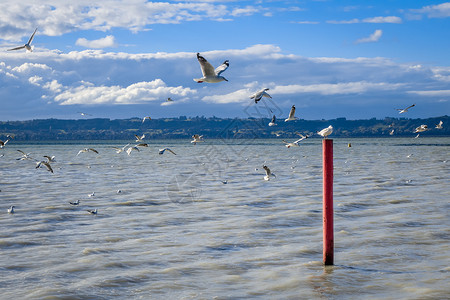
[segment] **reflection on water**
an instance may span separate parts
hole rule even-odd
[[[443,299],[448,295],[449,267],[449,168],[450,138],[393,139],[352,139],[350,149],[347,140],[335,139],[334,153],[335,249],[335,266],[322,266],[322,219],[321,140],[309,139],[298,147],[288,149],[278,140],[229,141],[209,140],[195,146],[188,141],[150,141],[150,146],[139,152],[117,154],[111,146],[121,146],[128,142],[10,143],[0,152],[0,203],[4,213],[0,213],[0,287],[3,298],[46,298],[101,299],[121,298],[208,299],[265,298],[302,299]],[[54,174],[36,168],[33,160],[19,160],[19,148],[40,161],[43,155],[55,155]],[[277,177],[265,182],[263,164],[267,164]],[[178,155],[158,155],[158,148],[171,147]],[[93,147],[100,152],[76,154],[84,147]],[[5,212],[10,205],[15,205],[15,215]],[[98,209],[98,215],[87,214],[86,209]],[[67,202],[81,200],[77,207]]]

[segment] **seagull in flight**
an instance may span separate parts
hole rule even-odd
[[[276,175],[270,172],[272,171],[265,165],[263,165],[264,171],[265,169],[266,175],[264,176],[264,180],[268,181],[270,180],[270,176],[276,177]]]
[[[272,98],[266,91],[270,90],[268,89],[270,88],[265,88],[261,90],[250,96],[250,99],[254,99],[255,103],[256,103],[262,99],[262,97],[265,97]]]
[[[434,127],[437,129],[442,129],[443,128],[442,124],[443,126],[443,122],[441,119],[440,122]]]
[[[49,172],[53,173],[53,170],[49,162],[45,161],[39,161],[41,162],[37,162],[36,165],[36,169],[40,168],[43,164],[46,167]]]
[[[87,210],[88,213],[95,215],[97,215],[97,211],[98,213],[97,209],[93,210]]]
[[[164,153],[166,150],[170,152],[175,155],[177,154],[175,153],[169,148],[165,148],[163,149],[159,149],[159,153],[160,155],[164,154]]]
[[[98,151],[92,148],[85,148],[81,150],[80,150],[77,155],[77,156],[82,153],[89,152],[93,152],[97,154],[98,154]]]
[[[144,123],[146,119],[151,120],[151,117],[149,116],[145,116],[142,121],[142,123]]]
[[[295,105],[292,105],[289,115],[287,119],[285,119],[285,122],[292,121],[297,119],[299,118],[295,117]]]
[[[129,142],[128,144],[122,147],[123,148],[117,147],[111,147],[115,149],[116,153],[119,153],[124,152],[126,147],[130,145]]]
[[[6,50],[8,51],[12,51],[16,50],[25,49],[28,51],[32,52],[32,50],[31,43],[33,39],[38,28],[37,27],[26,44],[22,46]]]
[[[55,156],[49,156],[45,155],[42,157],[46,158],[48,163],[52,162],[56,162]]]
[[[284,145],[288,148],[293,147],[297,147],[299,146],[299,142],[303,140],[308,138],[310,136],[305,136],[299,133],[296,134],[298,134],[302,137],[301,138],[293,142],[289,142],[291,143],[284,141],[286,140],[283,140],[281,141],[286,144]]]
[[[395,109],[400,112],[398,113],[400,114],[407,112],[410,108],[411,108],[415,106],[415,104],[411,105],[403,109]]]
[[[133,150],[136,151],[140,152],[139,147],[138,149],[137,145],[135,146],[130,146],[126,151],[129,157],[131,154],[131,153]]]
[[[21,153],[22,153],[22,157],[16,159],[19,160],[34,159],[28,155],[32,154],[30,153],[26,153],[21,150],[16,150]]]
[[[9,214],[13,214],[14,212],[14,210],[15,206],[13,205],[9,207],[7,211]]]
[[[3,149],[5,146],[9,141],[9,139],[8,139],[4,141],[0,140],[0,149]]]
[[[85,116],[93,116],[90,114],[82,112],[78,112],[80,115]]]
[[[141,136],[135,135],[136,139],[136,142],[142,142],[145,137],[145,134],[144,134]]]
[[[273,115],[272,119],[268,125],[270,126],[274,126],[278,124],[274,123],[276,122],[276,117],[277,116]]]
[[[166,101],[167,102],[173,102],[173,98],[172,100],[169,96]]]
[[[415,129],[414,133],[418,133],[423,132],[429,130],[428,126],[426,125],[421,125]]]
[[[192,137],[194,139],[190,142],[193,143],[195,146],[197,142],[203,142],[203,138],[202,140],[203,135],[194,134]]]
[[[76,200],[78,201],[70,202],[69,200],[69,204],[75,206],[79,205],[80,201],[81,200]]]
[[[333,131],[333,127],[331,125],[329,126],[328,127],[323,129],[316,133],[318,134],[325,138],[330,135]]]
[[[197,58],[200,64],[203,76],[204,77],[195,79],[193,80],[199,83],[205,82],[212,83],[217,83],[223,81],[228,81],[227,79],[220,75],[229,67],[229,61],[227,60],[223,62],[220,66],[215,69],[213,67],[204,57],[199,54],[201,53],[197,53]]]

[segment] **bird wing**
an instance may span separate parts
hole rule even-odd
[[[270,176],[271,174],[271,173],[270,169],[266,166],[264,165],[263,167],[265,171],[267,176]]]
[[[42,162],[42,164],[44,164],[46,166],[47,170],[51,172],[52,174],[53,172],[53,170],[51,166],[48,162]]]
[[[197,53],[197,58],[200,64],[203,76],[206,77],[210,76],[214,76],[216,75],[213,67],[204,57],[199,54],[201,53]]]
[[[276,119],[276,117],[274,114],[271,121],[271,123],[275,123]]]
[[[21,153],[25,156],[26,156],[26,153],[21,150],[16,150]]]
[[[96,153],[96,154],[100,153],[98,151],[92,148],[89,148],[88,150]]]
[[[37,27],[31,36],[27,44],[30,45],[33,39],[38,28]]]
[[[25,47],[25,45],[22,46],[10,49],[7,49],[7,51],[10,51],[24,49]]]
[[[295,106],[293,105],[290,111],[289,115],[289,119],[294,118],[295,114]]]
[[[225,61],[219,66],[215,69],[215,75],[219,76],[222,73],[229,67],[229,61],[227,60]]]
[[[411,108],[415,106],[415,104],[411,105],[408,107],[404,109],[407,110],[410,108]]]
[[[168,148],[165,149],[170,152],[175,155],[177,154],[170,149]]]

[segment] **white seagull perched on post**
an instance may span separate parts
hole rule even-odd
[[[318,132],[317,133],[317,134],[323,136],[321,137],[327,138],[327,136],[328,136],[333,132],[333,128],[331,125],[329,126],[328,127],[323,129]]]
[[[264,171],[265,169],[266,175],[264,176],[264,180],[268,181],[270,180],[270,176],[276,177],[276,175],[272,173],[271,172],[269,168],[265,165],[263,165]]]
[[[295,105],[292,105],[289,115],[287,119],[285,119],[285,122],[296,120],[299,118],[295,117]]]
[[[32,52],[32,50],[31,43],[34,37],[37,30],[37,27],[31,36],[27,43],[22,46],[6,50],[8,51],[12,51],[16,50],[25,49],[28,51]]]
[[[269,123],[269,124],[267,125],[272,126],[278,125],[274,122],[276,122],[276,117],[277,116],[273,115],[272,119]]]
[[[262,97],[264,97],[273,98],[267,93],[265,92],[269,90],[269,88],[265,88],[261,90],[250,96],[250,99],[254,99],[255,103],[256,103],[262,99]]]
[[[407,112],[410,108],[411,108],[415,106],[415,104],[411,105],[403,109],[395,109],[400,112],[398,113],[400,114]]]
[[[223,81],[228,81],[227,79],[220,75],[229,67],[229,61],[227,60],[223,62],[220,66],[215,69],[213,67],[205,58],[200,55],[200,53],[197,53],[197,58],[200,64],[203,76],[204,77],[195,79],[193,80],[199,83],[205,82],[212,83],[217,83]]]

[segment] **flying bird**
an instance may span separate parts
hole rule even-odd
[[[49,156],[45,155],[42,157],[47,158],[47,162],[49,163],[52,162],[56,162],[55,156]]]
[[[169,96],[166,101],[167,102],[173,102],[173,98],[172,100]]]
[[[288,148],[293,147],[297,147],[299,146],[299,142],[303,140],[308,138],[310,136],[305,136],[299,133],[296,133],[301,136],[301,138],[293,142],[287,142],[284,140],[281,141],[286,144],[284,145]]]
[[[78,201],[70,202],[69,200],[69,204],[75,206],[79,205],[80,201],[81,200],[76,200]]]
[[[9,141],[9,139],[8,139],[4,141],[0,140],[0,149],[3,149],[5,146]]]
[[[90,194],[88,194],[88,197],[94,197],[95,196],[95,192],[94,192]]]
[[[428,126],[426,125],[421,125],[415,129],[414,133],[423,132],[429,130]]]
[[[165,148],[163,149],[159,149],[159,153],[160,155],[164,154],[164,153],[166,150],[170,152],[175,155],[177,154],[175,153],[169,148]]]
[[[144,123],[146,119],[151,120],[151,117],[149,116],[145,116],[142,121],[142,123]]]
[[[129,142],[128,144],[122,147],[123,148],[117,147],[111,147],[115,149],[116,153],[119,153],[124,152],[126,147],[130,145]]]
[[[263,165],[264,171],[265,169],[266,175],[264,176],[264,180],[268,181],[270,180],[270,176],[276,177],[276,175],[270,172],[272,171],[265,165]]]
[[[90,114],[82,112],[78,112],[80,115],[85,116],[93,116]]]
[[[6,50],[8,51],[12,51],[16,50],[25,49],[28,51],[32,52],[32,50],[31,43],[34,37],[37,30],[37,27],[26,44],[22,46]]]
[[[136,142],[143,142],[141,141],[145,138],[145,134],[144,134],[141,136],[135,135],[136,138]]]
[[[203,76],[204,77],[195,79],[193,80],[199,83],[205,82],[212,83],[217,83],[223,81],[228,81],[227,79],[220,75],[229,67],[229,61],[227,60],[223,62],[220,66],[215,69],[213,67],[204,57],[199,54],[201,53],[197,53],[197,58],[200,64]]]
[[[415,104],[411,105],[403,109],[395,109],[400,112],[398,113],[400,114],[407,112],[410,108],[411,108],[415,106]]]
[[[99,153],[98,151],[92,148],[85,148],[81,150],[80,150],[77,155],[77,156],[82,153],[91,152],[93,152],[97,154]]]
[[[262,97],[265,97],[272,98],[266,91],[270,90],[268,89],[270,88],[265,88],[261,90],[250,96],[250,99],[254,99],[255,103],[256,103],[262,99]]]
[[[30,153],[26,153],[21,150],[16,150],[21,153],[22,153],[22,157],[16,159],[19,160],[34,159],[28,155],[32,154]]]
[[[274,126],[278,124],[274,123],[276,122],[276,117],[277,116],[273,115],[272,119],[268,125],[270,126]]]
[[[393,129],[392,129],[389,134],[392,135],[394,135],[395,130]]]
[[[442,124],[443,126],[443,122],[441,119],[440,122],[434,127],[437,129],[442,129],[443,128]]]
[[[316,133],[318,134],[325,138],[330,135],[333,131],[333,127],[331,125],[329,126],[328,127],[323,129]]]
[[[192,137],[194,139],[190,142],[193,143],[195,146],[197,142],[203,142],[203,138],[202,140],[203,135],[194,134]]]
[[[9,214],[13,214],[14,212],[14,210],[15,206],[13,205],[9,207],[7,211]]]
[[[49,162],[45,161],[39,161],[41,162],[37,162],[36,167],[36,169],[40,168],[43,164],[46,167],[49,172],[53,173],[53,170]]]
[[[95,215],[97,215],[97,211],[98,213],[97,209],[93,210],[87,210],[88,213]]]
[[[129,157],[131,154],[131,153],[133,150],[136,151],[140,152],[139,148],[136,146],[130,146],[126,151]]]
[[[292,121],[297,119],[299,118],[295,117],[295,105],[292,105],[289,115],[287,119],[285,119],[285,122]]]

